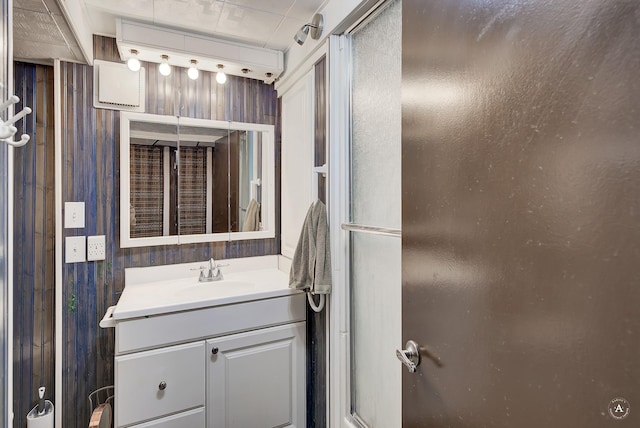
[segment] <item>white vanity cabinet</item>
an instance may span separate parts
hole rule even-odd
[[[306,359],[305,294],[286,289],[280,291],[251,293],[229,300],[207,300],[202,303],[141,310],[128,300],[135,298],[135,293],[124,294],[113,313],[113,324],[116,330],[114,427],[194,428],[233,428],[304,427],[306,423]],[[208,286],[225,287],[222,283]]]
[[[207,366],[207,426],[215,428],[254,427],[305,427],[305,340],[306,336],[305,323],[301,322],[207,340],[208,361]]]

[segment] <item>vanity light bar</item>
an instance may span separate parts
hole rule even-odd
[[[225,74],[254,78],[262,80],[266,83],[273,83],[284,70],[284,61],[283,52],[214,38],[199,34],[180,31],[170,28],[120,19],[116,19],[116,41],[121,59],[126,60],[133,56],[132,50],[136,52],[136,57],[140,60],[159,64],[162,55],[168,56],[168,64],[172,66],[188,68],[196,61],[198,70],[204,71],[218,72],[218,64],[223,65]]]

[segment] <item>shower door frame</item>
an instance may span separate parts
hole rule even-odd
[[[345,35],[331,35],[328,42],[329,108],[329,159],[330,171],[328,175],[329,185],[329,203],[331,207],[329,214],[330,237],[332,250],[332,292],[329,307],[330,331],[329,392],[330,396],[329,411],[329,426],[336,428],[358,428],[351,419],[351,364],[349,262],[350,249],[348,232],[341,229],[340,225],[349,221],[350,215],[349,171],[350,159],[350,145],[339,143],[350,141],[351,128],[350,123],[351,39]]]
[[[329,159],[330,171],[328,175],[329,183],[329,204],[331,208],[329,215],[330,236],[332,251],[332,272],[333,288],[329,306],[330,320],[329,403],[329,426],[336,428],[361,428],[366,427],[353,412],[352,369],[352,344],[353,338],[351,322],[351,280],[350,261],[351,257],[350,232],[342,229],[341,225],[351,222],[351,132],[351,89],[353,74],[352,35],[359,27],[375,17],[390,0],[379,0],[368,4],[366,8],[360,9],[359,16],[353,19],[340,35],[330,35],[328,42],[329,110]],[[394,394],[401,394],[401,390],[390,392]]]
[[[14,171],[13,156],[13,148],[6,144],[3,144],[1,157],[5,166],[0,182],[5,199],[0,216],[2,220],[1,225],[0,242],[4,249],[4,253],[0,262],[0,275],[1,291],[0,304],[1,308],[0,359],[4,375],[0,376],[1,380],[0,389],[0,418],[5,426],[9,427],[13,425],[13,286],[13,199],[13,175]],[[5,88],[1,89],[3,99],[7,99],[9,95],[13,93],[13,2],[9,0],[2,0],[2,46],[3,50],[1,80]],[[12,117],[14,106],[9,106],[6,113],[6,117]]]

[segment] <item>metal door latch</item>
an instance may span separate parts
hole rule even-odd
[[[416,372],[417,368],[421,361],[420,355],[419,348],[418,344],[413,340],[409,340],[406,344],[404,350],[396,350],[396,355],[399,360],[406,366],[408,370],[412,373]]]

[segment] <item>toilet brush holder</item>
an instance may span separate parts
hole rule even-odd
[[[45,389],[44,387],[40,387],[38,391],[39,393],[39,402],[27,415],[27,428],[54,428],[54,407],[52,402],[44,399]]]
[[[44,410],[41,414],[38,410],[38,404],[27,414],[27,428],[54,428],[54,406],[52,402],[48,400],[45,400],[44,405]]]

